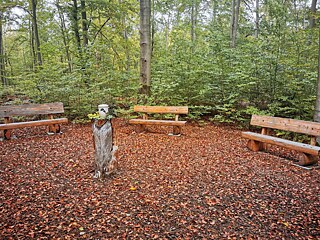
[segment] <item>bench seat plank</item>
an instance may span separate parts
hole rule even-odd
[[[3,124],[0,124],[0,130],[6,130],[20,128],[37,126],[41,126],[54,124],[67,123],[69,119],[65,118],[58,118],[56,119],[48,119],[35,121],[27,122],[19,122]]]
[[[313,155],[319,155],[320,149],[320,147],[314,146],[307,144],[292,141],[275,137],[252,132],[242,132],[242,136],[249,139],[260,142],[277,145],[282,147],[287,148],[298,151]]]
[[[158,125],[175,126],[182,126],[186,124],[186,121],[182,121],[166,120],[155,120],[137,119],[132,119],[128,121],[130,122],[128,123],[132,124],[136,124],[149,125]]]

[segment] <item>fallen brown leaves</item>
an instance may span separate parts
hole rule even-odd
[[[293,166],[281,157],[291,158],[296,154],[282,149],[272,148],[273,154],[251,152],[245,146],[247,141],[240,137],[240,131],[229,128],[210,125],[202,127],[188,125],[182,129],[183,135],[179,137],[168,136],[170,127],[148,127],[151,132],[139,134],[134,132],[134,126],[127,125],[125,121],[116,119],[114,125],[118,151],[118,168],[115,174],[103,181],[93,180],[93,146],[90,126],[73,125],[63,126],[64,135],[46,136],[42,127],[14,131],[18,138],[10,141],[0,142],[0,239],[158,239],[291,239],[320,239],[320,169],[306,170]]]

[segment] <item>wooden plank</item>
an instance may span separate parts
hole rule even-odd
[[[139,106],[137,105],[133,107],[135,112],[154,113],[162,113],[181,114],[188,114],[188,106]]]
[[[320,150],[320,147],[310,145],[302,143],[296,142],[271,136],[259,134],[260,133],[246,132],[242,132],[242,137],[250,139],[255,141],[262,142],[270,144],[272,144],[286,148],[313,155],[318,155]]]
[[[128,121],[130,122],[128,123],[132,124],[136,124],[149,125],[157,125],[174,126],[182,126],[186,124],[186,121],[182,121],[164,120],[152,120],[136,119],[132,119]]]
[[[282,130],[289,131],[306,134],[313,136],[320,136],[320,123],[308,121],[307,121],[285,118],[274,117],[268,116],[252,115],[251,121],[251,125]]]
[[[69,119],[65,118],[59,118],[57,119],[49,119],[36,121],[26,122],[19,122],[4,124],[0,124],[0,130],[14,129],[19,128],[30,127],[37,126],[41,126],[55,124],[67,123]]]
[[[53,114],[64,113],[63,103],[61,102],[55,102],[57,103],[36,104],[26,104],[20,105],[4,106],[0,106],[0,116],[1,118],[15,116],[22,116],[46,114]]]

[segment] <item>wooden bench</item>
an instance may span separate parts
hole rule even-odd
[[[247,147],[253,151],[267,150],[269,144],[271,144],[290,149],[295,150],[301,153],[298,164],[303,166],[312,164],[317,163],[320,151],[320,147],[316,146],[316,137],[320,135],[320,123],[300,120],[267,116],[253,115],[251,119],[251,125],[262,127],[261,134],[252,132],[242,132],[242,136],[249,139]],[[272,136],[270,136],[270,129],[275,129],[305,134],[311,136],[311,140],[310,144],[301,143],[288,140]]]
[[[144,128],[143,125],[156,125],[173,126],[173,135],[180,135],[181,131],[181,126],[185,125],[187,121],[180,121],[179,119],[179,115],[182,114],[188,114],[188,107],[186,106],[134,106],[134,111],[137,112],[143,113],[143,118],[141,119],[133,119],[129,120],[130,125],[131,124],[137,124]],[[148,113],[149,114],[174,114],[176,119],[172,120],[163,120],[149,119]]]
[[[9,106],[0,106],[0,118],[4,118],[4,123],[0,125],[0,130],[4,130],[3,131],[4,138],[8,140],[11,139],[12,133],[11,133],[13,129],[46,125],[49,126],[49,133],[60,133],[60,128],[59,124],[65,123],[69,122],[67,118],[54,118],[54,114],[64,113],[63,103],[59,102],[55,103],[37,104],[28,104]],[[47,119],[42,120],[30,121],[18,122],[14,122],[12,117],[23,116],[33,116],[35,115],[47,115]]]

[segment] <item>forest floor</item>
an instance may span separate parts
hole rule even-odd
[[[320,239],[320,170],[317,166],[309,170],[292,165],[296,153],[274,147],[268,153],[251,151],[246,148],[246,140],[241,137],[241,131],[231,127],[208,124],[204,126],[188,125],[182,128],[182,137],[167,136],[172,128],[166,127],[148,127],[149,132],[135,133],[135,126],[129,126],[125,120],[116,119],[114,123],[116,143],[119,147],[118,154],[118,166],[114,174],[102,181],[93,178],[94,156],[91,125],[68,124],[62,126],[63,134],[54,136],[47,136],[44,128],[40,127],[27,129],[15,130],[16,139],[0,142],[0,239],[242,239]]]

